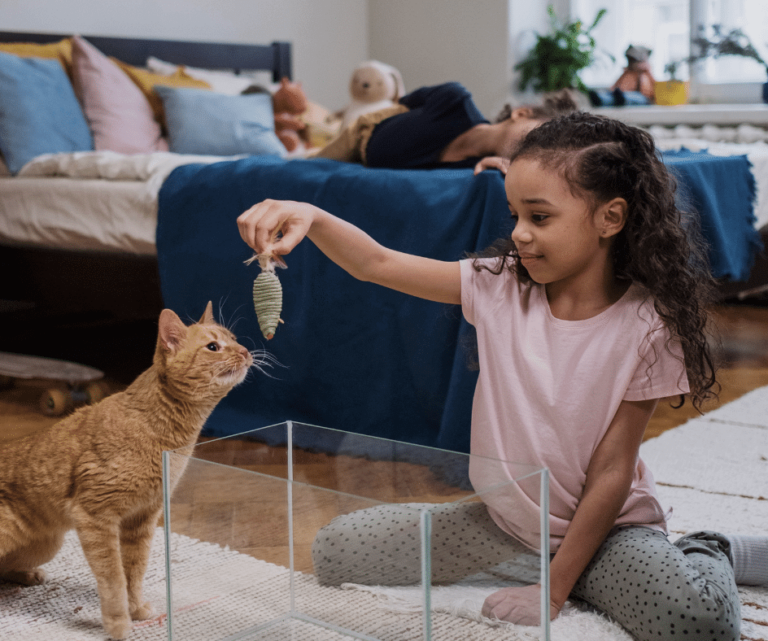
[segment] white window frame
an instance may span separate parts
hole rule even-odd
[[[700,65],[693,65],[690,71],[689,103],[729,104],[762,103],[762,82],[713,83],[706,79]],[[689,18],[691,39],[696,35],[700,24],[706,24],[707,10],[707,0],[689,0]],[[580,17],[586,20],[593,17],[577,16],[577,0],[562,0],[566,6],[561,5],[573,18]],[[611,12],[611,0],[606,0],[604,5]],[[660,80],[665,78],[656,78]]]
[[[707,81],[699,65],[694,65],[690,72],[690,101],[694,102],[705,103],[731,104],[736,103],[751,103],[762,102],[762,82],[715,83]],[[695,36],[701,24],[706,24],[707,20],[706,9],[706,0],[689,0],[690,4],[689,13],[691,39]]]

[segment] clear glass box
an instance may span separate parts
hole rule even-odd
[[[355,434],[290,421],[230,437],[203,442],[191,448],[163,453],[168,639],[188,641],[302,641],[362,639],[369,641],[445,640],[458,638],[491,640],[506,638],[504,627],[481,617],[483,597],[506,585],[542,584],[536,634],[549,640],[549,573],[548,472],[544,469]],[[445,578],[455,556],[441,557],[442,514],[486,509],[482,504],[497,499],[513,510],[517,500],[531,521],[532,504],[538,533],[538,551],[528,547],[514,562],[473,567],[465,579]],[[313,560],[313,542],[320,562],[326,564],[319,580]],[[468,469],[472,464],[475,487],[469,484]],[[332,527],[317,534],[334,519]]]

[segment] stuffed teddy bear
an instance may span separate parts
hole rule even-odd
[[[272,95],[275,129],[275,133],[289,152],[294,151],[306,142],[307,137],[306,122],[300,117],[308,109],[308,101],[300,83],[291,81],[287,78],[283,78],[278,89]]]
[[[391,106],[396,103],[405,93],[403,80],[399,71],[390,65],[374,60],[370,60],[362,63],[356,67],[351,78],[349,87],[352,100],[344,109],[334,115],[341,118],[341,130],[354,122],[359,116]]]
[[[651,72],[648,60],[651,53],[650,49],[640,46],[630,45],[625,53],[627,60],[627,66],[621,76],[611,88],[611,90],[619,90],[623,92],[639,92],[648,99],[649,103],[654,101],[655,87],[655,80]]]

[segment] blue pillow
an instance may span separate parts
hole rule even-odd
[[[177,153],[230,156],[244,154],[286,156],[286,149],[277,137],[274,130],[274,120],[271,97],[269,93],[260,93],[241,95],[227,95],[202,89],[169,87],[157,85],[153,90],[162,98],[168,132],[170,150]]]
[[[86,151],[93,150],[93,138],[71,84],[60,63],[55,59],[24,58],[11,54],[0,52],[0,150],[11,173],[16,174],[22,166],[36,156],[47,153]]]

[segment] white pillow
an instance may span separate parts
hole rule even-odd
[[[252,72],[240,74],[226,71],[205,69],[183,66],[186,73],[193,78],[207,82],[214,92],[230,95],[238,95],[252,85],[270,86],[271,82],[271,72]],[[173,64],[151,56],[147,58],[146,65],[149,70],[164,75],[171,75],[176,72],[180,65]]]

